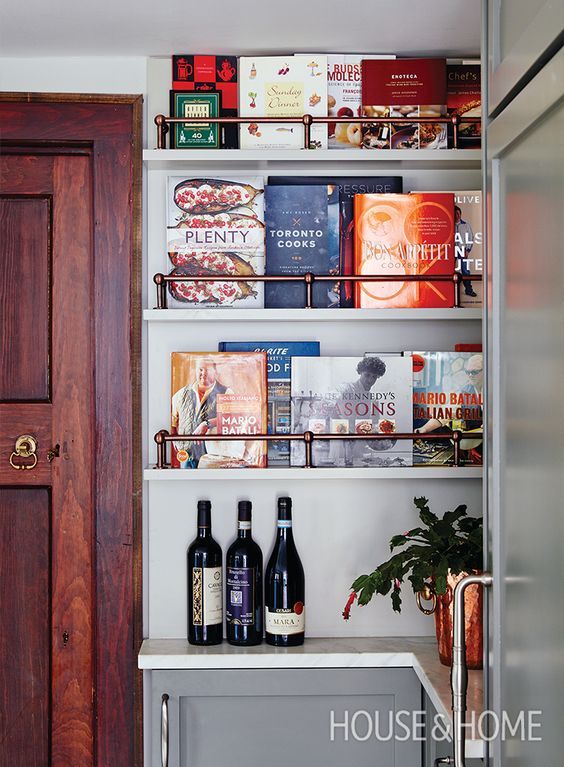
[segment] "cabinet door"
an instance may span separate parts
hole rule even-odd
[[[345,764],[353,764],[357,767],[421,767],[422,743],[413,740],[411,730],[412,712],[418,712],[421,705],[421,685],[412,669],[308,669],[304,670],[252,670],[174,671],[152,672],[153,735],[152,767],[163,767],[161,758],[162,696],[168,695],[169,748],[168,767],[205,767],[222,764],[243,764],[247,767],[285,767],[289,764],[341,767]]]
[[[550,56],[562,42],[562,32],[564,25],[564,5],[561,0],[487,0],[488,54],[488,115],[494,113],[517,85],[539,61]]]
[[[500,721],[518,722],[520,716],[541,728],[529,730],[531,738],[522,739],[519,731],[494,739],[490,746],[493,765],[562,765],[562,723],[564,719],[564,670],[562,643],[564,632],[564,536],[562,450],[564,439],[563,362],[564,342],[564,261],[562,257],[564,196],[564,51],[560,51],[488,128],[488,299],[487,303],[488,355],[488,521],[489,567],[494,577],[489,609],[488,707]]]

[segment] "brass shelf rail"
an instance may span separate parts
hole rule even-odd
[[[454,466],[460,467],[460,442],[466,436],[473,439],[483,436],[483,432],[474,431],[470,432],[456,430],[449,434],[420,434],[416,432],[387,434],[378,433],[362,434],[338,434],[328,433],[316,434],[310,431],[299,434],[294,433],[290,434],[227,435],[215,434],[198,435],[192,434],[177,434],[171,435],[166,429],[155,433],[154,440],[157,446],[157,458],[156,469],[165,469],[170,468],[170,464],[167,460],[167,444],[172,442],[191,441],[197,442],[214,441],[301,441],[305,443],[305,468],[313,468],[313,444],[315,440],[324,441],[346,440],[357,441],[380,441],[384,440],[403,441],[418,440],[439,441],[452,440],[454,448]]]
[[[156,309],[168,309],[166,285],[173,282],[257,282],[263,283],[274,282],[304,282],[306,289],[305,308],[313,309],[313,286],[315,282],[453,282],[455,287],[455,308],[460,308],[460,286],[465,280],[476,281],[482,281],[482,275],[463,275],[457,272],[445,275],[415,275],[411,274],[399,275],[319,275],[309,272],[299,275],[267,275],[237,276],[225,274],[209,275],[179,275],[156,273],[153,278],[157,292],[157,304]]]
[[[166,136],[171,125],[189,122],[192,126],[214,124],[220,125],[261,123],[270,124],[302,124],[304,132],[304,149],[311,149],[311,126],[317,124],[341,123],[381,124],[451,124],[453,128],[453,148],[458,149],[459,129],[460,124],[481,123],[481,117],[466,117],[462,118],[458,115],[437,117],[371,117],[367,116],[357,117],[342,117],[314,116],[309,114],[293,117],[209,117],[201,120],[183,117],[171,117],[160,114],[153,118],[157,128],[157,149],[166,149]],[[385,149],[368,151],[390,151]]]

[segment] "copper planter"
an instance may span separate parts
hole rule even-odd
[[[466,661],[468,669],[483,669],[483,587],[479,585],[469,585],[465,593],[465,626],[466,648]],[[467,573],[461,573],[455,576],[449,573],[447,577],[447,592],[443,595],[437,595],[434,613],[438,650],[441,663],[450,667],[452,663],[453,621],[453,592],[456,585]]]

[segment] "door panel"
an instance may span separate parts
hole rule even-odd
[[[564,25],[564,6],[560,0],[487,0],[488,52],[488,114],[492,115],[521,80],[548,51],[557,47],[559,38],[561,44]]]
[[[36,583],[49,618],[38,622],[30,640],[36,644],[40,661],[47,647],[52,674],[39,693],[42,708],[41,745],[32,738],[25,750],[21,749],[22,734],[34,730],[36,714],[33,706],[22,706],[10,728],[16,739],[2,758],[15,767],[27,767],[26,749],[40,756],[50,752],[50,762],[44,759],[37,764],[65,767],[91,767],[93,758],[94,683],[93,648],[94,516],[93,512],[94,444],[92,338],[93,229],[91,156],[53,151],[53,156],[37,156],[32,163],[28,154],[0,158],[3,179],[1,259],[6,290],[0,309],[1,325],[9,332],[7,352],[3,358],[15,371],[4,376],[0,414],[3,438],[7,451],[1,458],[0,480],[13,486],[7,493],[14,506],[15,530],[23,529],[19,540],[0,562],[2,581],[8,580],[15,561],[37,557],[38,567],[47,558],[46,575]],[[37,466],[18,470],[7,461],[17,436],[28,433],[38,440]],[[34,674],[35,646],[0,669],[2,688],[14,673],[25,679]],[[50,497],[51,509],[45,514],[45,503],[36,510],[48,520],[26,539],[25,528],[33,524],[35,508],[30,493]],[[23,598],[20,608],[23,620],[34,621],[34,603]],[[49,184],[49,199],[36,197],[35,172],[44,188]],[[50,489],[30,490],[29,485],[41,479]],[[59,455],[50,463],[47,452],[58,443]],[[29,404],[29,399],[48,400]]]
[[[2,332],[0,336],[0,399],[47,401],[49,397],[49,336],[50,208],[50,198],[29,197],[0,197],[0,239],[3,243],[2,250],[3,261],[0,276],[0,304],[2,308]],[[31,332],[20,332],[27,326],[31,328]]]
[[[0,760],[1,765],[21,765],[27,767],[46,767],[49,763],[50,739],[49,727],[50,687],[50,589],[51,576],[50,553],[51,528],[49,492],[46,488],[24,489],[0,488],[0,560],[2,571],[0,581],[0,666]]]
[[[561,645],[564,634],[564,559],[563,475],[564,415],[562,384],[564,377],[564,267],[562,258],[564,194],[564,109],[560,85],[564,76],[564,53],[560,53],[545,67],[488,128],[489,176],[491,219],[488,255],[490,273],[488,317],[489,421],[489,485],[488,514],[494,587],[490,619],[490,708],[515,723],[521,711],[537,711],[541,728],[532,732],[543,741],[520,740],[518,735],[493,742],[493,764],[512,766],[561,763],[561,729],[564,718],[564,652]]]
[[[52,487],[52,585],[53,623],[49,633],[53,656],[52,757],[48,767],[131,767],[141,751],[141,705],[134,709],[135,694],[141,698],[140,675],[135,672],[135,659],[141,636],[140,585],[140,525],[133,520],[140,518],[141,464],[139,411],[141,195],[141,96],[16,93],[1,93],[0,100],[2,139],[0,166],[0,197],[52,198],[51,339],[50,400],[39,403],[0,399],[0,485]],[[39,441],[37,468],[31,471],[12,471],[8,459],[18,433],[35,433]],[[68,211],[57,209],[59,195],[64,193],[69,182]],[[80,236],[86,213],[90,216],[88,239]],[[60,456],[49,463],[48,450],[58,444]],[[28,761],[13,760],[9,767],[28,767]]]

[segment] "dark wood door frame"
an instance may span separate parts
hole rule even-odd
[[[93,200],[96,219],[94,230],[95,273],[93,289],[94,314],[92,318],[95,341],[95,503],[96,511],[95,550],[96,565],[95,632],[95,767],[131,767],[142,764],[141,722],[142,718],[141,683],[135,664],[142,635],[141,602],[141,432],[140,425],[141,249],[141,173],[142,97],[138,95],[105,95],[0,93],[0,152],[15,152],[32,146],[34,151],[49,151],[50,147],[87,145],[91,151],[94,174]]]

